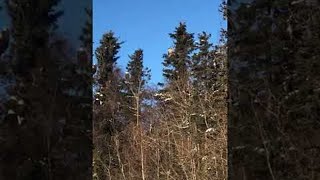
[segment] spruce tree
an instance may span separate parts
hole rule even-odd
[[[135,120],[137,127],[139,127],[140,135],[140,149],[141,167],[141,171],[142,179],[144,179],[145,170],[144,169],[144,163],[143,158],[144,160],[143,142],[142,141],[143,131],[142,127],[143,119],[141,112],[142,107],[143,107],[142,103],[145,98],[144,91],[145,91],[144,86],[145,88],[146,83],[150,78],[150,71],[148,68],[144,68],[143,63],[143,50],[138,48],[133,54],[129,56],[130,60],[126,68],[127,72],[125,78],[125,83],[127,91],[127,98],[129,114],[128,119],[131,122]]]
[[[142,89],[143,89],[147,82],[150,78],[150,71],[148,68],[144,68],[143,63],[143,50],[141,49],[137,49],[133,54],[129,56],[130,60],[127,65],[126,69],[129,76],[127,76],[126,80],[132,87],[133,92],[137,92]]]
[[[78,61],[79,69],[83,71],[84,71],[84,78],[82,82],[84,82],[85,91],[92,93],[92,87],[91,87],[93,82],[92,79],[92,52],[92,9],[85,8],[84,10],[85,10],[87,16],[87,20],[85,23],[83,29],[82,27],[82,32],[79,38],[81,42],[80,48],[78,51]],[[87,90],[90,89],[89,91]],[[90,97],[91,99],[91,94]]]
[[[119,57],[117,55],[121,46],[122,42],[121,41],[120,43],[118,38],[113,35],[115,34],[111,31],[103,35],[102,39],[100,41],[100,46],[96,49],[95,54],[95,55],[97,59],[98,66],[97,71],[97,75],[98,83],[101,89],[101,86],[106,82],[112,79],[113,74],[115,70],[115,66]]]
[[[144,96],[145,86],[148,80],[150,80],[150,71],[148,68],[144,68],[143,63],[143,50],[141,49],[137,49],[133,54],[129,56],[130,60],[127,65],[126,70],[126,75],[124,80],[125,88],[126,95],[129,109],[135,109],[135,114],[138,110],[140,114],[141,107],[141,103],[144,101]],[[140,107],[137,111],[136,107],[138,104]],[[131,117],[135,117],[133,116],[131,115]]]
[[[187,32],[187,28],[185,23],[180,23],[178,27],[177,26],[174,32],[169,34],[174,44],[172,49],[169,49],[168,54],[164,54],[163,56],[164,60],[163,64],[165,68],[163,70],[163,74],[165,78],[169,81],[174,81],[181,80],[185,83],[186,83],[188,76],[189,67],[191,63],[191,53],[193,52],[195,48],[194,39],[194,34],[190,33]]]
[[[202,33],[198,35],[199,42],[196,43],[198,52],[193,55],[192,60],[192,68],[191,68],[193,80],[193,84],[196,89],[200,91],[204,90],[210,86],[213,82],[214,76],[213,78],[215,68],[214,67],[214,62],[212,50],[212,43],[209,42],[211,35],[206,33],[207,32],[202,32]]]
[[[113,144],[111,137],[115,133],[121,130],[122,126],[121,117],[122,119],[121,104],[123,96],[121,92],[121,77],[119,68],[117,68],[117,60],[120,58],[117,56],[122,44],[111,30],[103,35],[100,41],[100,46],[95,50],[95,54],[97,61],[97,69],[95,81],[97,85],[97,91],[94,96],[93,119],[93,132],[95,137],[100,137],[94,139],[94,144],[93,159],[96,164],[94,168],[94,174],[95,172],[99,178],[106,178],[105,175],[106,170],[104,164],[110,160],[115,155],[112,148]]]
[[[66,167],[51,167],[52,163],[59,164],[66,160],[58,156],[62,148],[62,143],[70,143],[65,139],[60,141],[64,134],[61,133],[61,123],[57,121],[59,118],[70,121],[70,117],[66,117],[66,108],[67,104],[65,98],[58,85],[59,77],[59,72],[56,60],[53,56],[50,42],[51,36],[54,32],[58,18],[62,15],[62,11],[56,11],[55,7],[59,4],[60,0],[27,0],[23,1],[13,0],[6,0],[7,11],[11,20],[11,35],[12,39],[10,47],[10,52],[13,59],[15,77],[16,82],[13,88],[9,93],[14,100],[6,104],[6,108],[11,112],[6,118],[5,123],[1,125],[1,131],[8,128],[5,137],[13,143],[5,145],[6,152],[0,152],[9,154],[5,157],[9,163],[5,164],[7,179],[37,179],[35,178],[45,179],[50,177],[54,179],[64,179],[69,175],[63,176],[58,176],[62,169],[66,170]],[[10,154],[14,151],[14,159]],[[15,169],[20,169],[18,175]],[[75,159],[69,158],[70,163]],[[70,148],[67,153],[72,153]],[[52,174],[53,170],[58,174]],[[28,161],[26,157],[30,157]]]
[[[319,131],[319,92],[316,84],[319,84],[319,57],[319,27],[320,7],[318,1],[249,1],[245,4],[240,5],[236,2],[230,1],[228,9],[233,9],[228,12],[228,51],[229,67],[228,82],[230,103],[228,108],[229,140],[229,159],[231,179],[236,179],[244,173],[250,175],[249,179],[312,179],[320,175],[312,169],[320,169],[314,162],[319,153],[319,141],[317,135]],[[264,149],[268,162],[266,163],[266,158],[261,156],[260,152],[251,151],[248,147],[256,149]],[[237,149],[238,145],[243,145],[243,149]],[[251,154],[243,157],[238,154]]]
[[[47,47],[50,34],[56,27],[56,23],[58,19],[63,13],[62,11],[57,11],[53,9],[60,3],[60,0],[47,0],[41,1],[27,0],[23,1],[15,0],[6,0],[6,4],[9,15],[11,19],[11,23],[12,27],[11,32],[13,39],[14,40],[11,47],[14,54],[14,58],[15,70],[18,75],[25,76],[30,71],[30,67],[31,68],[42,62],[35,62],[37,61],[35,57]]]
[[[81,46],[86,49],[87,52],[90,56],[91,58],[92,54],[92,9],[89,9],[85,8],[85,11],[88,19],[87,20],[82,30],[82,33],[79,39],[81,40]]]

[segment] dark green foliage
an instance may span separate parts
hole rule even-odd
[[[127,104],[127,109],[129,114],[127,114],[128,119],[136,118],[135,117],[134,113],[135,115],[136,102],[138,99],[139,103],[138,101],[140,107],[139,109],[139,113],[141,112],[142,104],[142,103],[146,98],[146,87],[147,83],[150,79],[151,75],[150,73],[150,69],[146,68],[144,68],[143,63],[143,50],[141,49],[137,49],[133,54],[129,56],[130,60],[127,65],[126,70],[127,70],[125,75],[124,82],[124,91],[125,97]]]
[[[86,22],[82,30],[82,35],[81,33],[80,39],[82,43],[81,46],[85,48],[90,56],[91,58],[92,54],[92,9],[87,9],[86,7],[85,11],[87,15],[88,20]]]
[[[172,53],[164,54],[163,56],[164,60],[163,64],[165,68],[163,70],[163,75],[167,80],[172,81],[179,80],[183,80],[183,81],[187,80],[189,67],[191,63],[191,54],[195,49],[194,38],[193,40],[194,36],[192,33],[187,33],[187,28],[185,23],[180,23],[178,27],[177,26],[174,32],[169,34],[171,39],[172,39],[174,44],[172,49],[173,51]]]
[[[143,50],[141,49],[137,49],[133,54],[129,56],[130,60],[126,68],[127,72],[127,76],[125,79],[125,80],[130,87],[132,87],[132,91],[135,93],[143,89],[150,78],[150,71],[148,68],[144,68],[143,63]]]
[[[100,41],[100,46],[95,51],[97,62],[96,77],[94,81],[98,86],[94,95],[93,116],[93,125],[94,129],[93,134],[94,137],[93,142],[94,143],[93,158],[95,164],[93,172],[95,177],[102,178],[108,177],[105,172],[107,171],[105,164],[107,162],[116,155],[113,149],[114,143],[111,137],[124,128],[125,118],[124,120],[123,109],[127,108],[124,100],[124,93],[122,92],[123,86],[122,82],[123,78],[120,70],[117,66],[117,61],[119,57],[117,55],[121,47],[122,42],[119,42],[119,39],[115,37],[113,32],[110,31],[103,35]],[[111,166],[118,166],[114,163],[114,159]]]
[[[169,173],[174,179],[194,177],[201,179],[210,178],[214,173],[216,177],[225,177],[225,136],[224,132],[226,116],[226,66],[225,45],[214,47],[209,41],[210,35],[203,32],[199,36],[200,42],[195,44],[192,33],[188,33],[184,23],[180,23],[174,33],[169,34],[173,40],[174,46],[164,57],[164,67],[163,74],[167,81],[163,83],[164,89],[161,91],[148,89],[147,83],[150,78],[150,71],[143,66],[143,49],[138,49],[131,55],[124,75],[117,67],[118,52],[121,44],[112,32],[105,34],[100,41],[100,46],[96,52],[98,61],[97,72],[98,76],[97,80],[100,86],[95,95],[94,106],[94,179],[114,178],[118,179],[130,177],[139,178],[144,174],[147,178],[168,178]],[[203,165],[204,158],[217,154],[216,150],[220,147],[224,147],[219,153],[221,162],[217,163],[216,159]],[[211,155],[209,146],[218,146]],[[214,160],[216,169],[209,169],[212,165]],[[196,161],[194,166],[189,163],[191,159]],[[145,170],[141,170],[144,163]],[[195,90],[197,95],[192,94]],[[200,150],[196,150],[196,145]],[[141,158],[145,160],[143,164]]]
[[[319,167],[314,160],[319,158],[319,142],[317,135],[319,131],[319,92],[316,84],[319,84],[319,73],[315,69],[319,67],[319,13],[319,3],[315,1],[256,1],[252,3],[244,4],[237,8],[234,2],[230,1],[230,9],[235,8],[233,12],[229,12],[228,38],[229,54],[229,96],[231,101],[229,105],[229,158],[231,179],[319,179]],[[245,147],[240,150],[240,146]]]
[[[103,86],[103,82],[104,83],[108,81],[112,78],[116,63],[119,57],[117,55],[121,46],[122,42],[119,42],[118,38],[115,37],[113,32],[109,32],[103,35],[102,39],[100,41],[100,46],[96,49],[95,53],[96,59],[97,57],[98,69],[97,74],[98,82],[100,86]]]
[[[1,163],[1,174],[7,179],[74,179],[89,178],[91,171],[87,169],[91,166],[90,156],[91,144],[90,142],[91,120],[91,65],[89,71],[85,72],[86,67],[77,63],[83,60],[89,63],[90,59],[83,59],[82,52],[79,52],[78,60],[75,54],[63,54],[66,52],[61,50],[64,44],[56,41],[55,37],[56,22],[63,12],[54,10],[60,1],[56,0],[41,1],[29,0],[20,1],[12,0],[7,0],[6,3],[11,21],[12,46],[9,54],[14,58],[9,60],[14,62],[14,73],[16,82],[9,92],[12,99],[4,104],[8,115],[1,126],[0,137],[7,140],[1,142],[1,158],[6,163]],[[71,57],[78,61],[73,64]],[[11,109],[15,113],[9,113]],[[81,175],[76,172],[82,171]],[[70,164],[77,164],[76,167]]]
[[[48,44],[48,40],[51,32],[55,29],[57,20],[63,13],[62,11],[55,11],[54,8],[59,4],[60,0],[46,0],[42,1],[26,0],[22,1],[18,0],[6,0],[6,2],[8,13],[11,19],[11,24],[13,28],[11,30],[12,37],[14,40],[12,45],[12,49],[14,56],[15,72],[23,76],[28,73],[29,70],[37,64],[41,64],[43,62],[37,62],[35,56],[42,52],[44,47],[45,49]]]
[[[205,88],[208,89],[215,83],[215,63],[214,54],[212,50],[213,45],[209,41],[211,35],[204,32],[201,32],[203,33],[198,35],[199,42],[197,42],[197,48],[199,52],[195,53],[192,58],[192,66],[191,70],[193,79],[193,83],[196,88],[196,89],[200,90],[201,89],[205,90]]]

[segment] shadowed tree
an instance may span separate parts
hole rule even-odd
[[[8,29],[3,29],[5,30],[1,30],[0,33],[0,58],[1,56],[7,49],[9,45],[10,33]]]
[[[24,76],[29,74],[30,69],[38,65],[36,64],[47,63],[44,61],[40,62],[36,62],[37,60],[36,56],[43,52],[43,49],[47,48],[49,37],[53,30],[57,27],[56,23],[58,19],[63,13],[62,11],[57,11],[53,9],[59,4],[60,0],[50,0],[38,1],[28,0],[24,1],[14,0],[6,0],[6,2],[8,13],[11,19],[11,34],[14,41],[11,45],[12,50],[14,55],[14,59],[15,71],[18,75]]]
[[[82,30],[82,33],[79,39],[81,40],[81,46],[86,49],[87,52],[90,57],[93,55],[92,52],[92,19],[92,9],[89,9],[85,8],[85,11],[87,16],[87,20]]]
[[[95,54],[97,61],[98,65],[97,70],[97,78],[98,84],[100,85],[100,89],[104,84],[105,83],[111,80],[115,69],[115,66],[119,57],[117,55],[121,46],[122,42],[119,42],[118,38],[115,37],[113,32],[111,31],[109,32],[104,34],[101,40],[100,41],[100,46],[96,49]]]
[[[80,177],[88,177],[87,164],[82,163],[84,159],[89,158],[84,152],[88,152],[89,144],[89,139],[86,134],[89,121],[86,116],[90,115],[91,109],[91,96],[88,97],[91,91],[91,84],[89,89],[87,84],[83,87],[83,83],[88,76],[78,71],[78,67],[77,62],[72,64],[72,60],[78,60],[69,54],[68,59],[62,52],[57,50],[62,47],[55,40],[58,18],[62,15],[62,11],[55,10],[59,4],[60,0],[26,0],[22,1],[12,0],[5,0],[11,23],[10,31],[12,39],[9,52],[13,59],[14,71],[16,83],[10,92],[11,100],[5,105],[8,111],[8,115],[5,122],[1,126],[1,136],[8,140],[1,144],[1,159],[5,160],[5,165],[1,163],[1,170],[5,169],[4,174],[7,179],[77,179]],[[69,69],[63,68],[62,65],[69,65],[74,67]],[[77,160],[77,166],[71,166],[67,163],[75,163]],[[75,171],[81,171],[83,174],[76,174]],[[65,156],[61,156],[62,153],[69,155]]]

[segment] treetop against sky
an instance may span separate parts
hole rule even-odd
[[[114,31],[116,36],[124,43],[119,53],[120,58],[118,63],[123,70],[129,60],[128,55],[132,54],[135,50],[140,48],[144,50],[144,66],[151,68],[151,83],[163,82],[162,71],[163,54],[167,52],[168,48],[173,45],[172,41],[169,36],[179,24],[179,22],[185,22],[189,33],[195,33],[195,38],[202,30],[212,34],[211,42],[218,43],[221,28],[226,27],[226,23],[219,12],[220,0],[189,0],[159,1],[141,0],[131,1],[119,0],[115,1],[97,0],[93,0],[93,49],[98,48],[100,40],[103,34],[109,31]],[[94,56],[94,63],[96,61]]]

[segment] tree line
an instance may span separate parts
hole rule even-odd
[[[1,66],[0,73],[1,85],[4,90],[0,100],[0,155],[0,179],[87,179],[92,177],[91,166],[91,146],[92,96],[92,67],[91,63],[92,29],[92,20],[90,6],[83,10],[87,17],[81,26],[83,28],[80,38],[80,48],[72,45],[69,39],[58,31],[60,17],[64,16],[64,11],[70,11],[66,7],[60,8],[61,0],[50,0],[38,1],[28,0],[24,1],[10,0],[5,0],[1,10],[7,13],[10,24],[0,32],[0,60]],[[74,173],[81,170],[82,174]]]
[[[188,33],[186,23],[180,23],[170,35],[173,44],[163,56],[163,75],[165,79],[165,83],[159,83],[157,87],[150,87],[148,83],[151,75],[150,70],[143,65],[143,49],[138,49],[131,55],[124,71],[117,66],[118,54],[122,44],[112,31],[105,33],[101,38],[99,47],[95,51],[97,62],[94,79],[96,90],[94,94],[94,160],[94,179],[134,179],[138,178],[145,179],[187,179],[191,178],[202,179],[226,179],[226,94],[227,90],[226,67],[226,52],[227,48],[225,43],[214,45],[210,41],[211,35],[205,32],[200,32],[196,38],[194,33]],[[221,41],[224,42],[225,37],[221,33]]]

